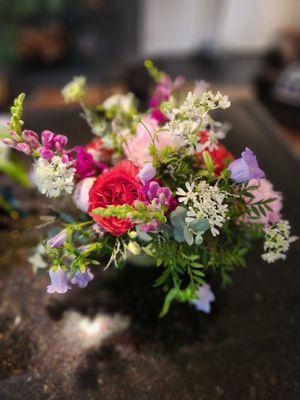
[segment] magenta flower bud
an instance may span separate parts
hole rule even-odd
[[[146,163],[142,168],[139,173],[138,176],[143,184],[145,185],[147,182],[154,178],[155,174],[156,174],[156,170],[151,163]]]
[[[31,155],[32,153],[31,147],[26,143],[18,143],[15,148],[19,151],[24,153],[28,155]]]
[[[56,271],[52,268],[50,269],[49,274],[51,282],[51,283],[47,288],[47,292],[52,294],[53,293],[57,293],[62,294],[67,292],[71,287],[68,280],[67,273],[59,266],[57,270]]]
[[[3,138],[2,140],[2,144],[3,143],[8,146],[12,148],[16,148],[16,143],[13,139],[7,138]]]
[[[54,152],[48,148],[44,147],[40,147],[38,150],[39,153],[42,158],[46,160],[52,160],[53,156],[54,156]]]
[[[54,138],[53,142],[56,149],[60,152],[62,151],[67,144],[68,142],[68,138],[66,136],[62,135],[56,135]]]
[[[71,160],[70,156],[66,153],[64,153],[61,158],[63,163],[68,163],[70,160],[71,162]]]
[[[27,144],[35,148],[41,147],[40,146],[39,138],[38,136],[34,131],[30,130],[24,130],[22,133],[23,138]]]
[[[48,130],[44,130],[41,134],[42,141],[42,145],[45,147],[52,147],[53,145],[53,139],[55,136],[56,135],[52,132]]]

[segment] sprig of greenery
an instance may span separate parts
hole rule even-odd
[[[166,218],[164,214],[165,210],[165,207],[159,208],[155,208],[150,205],[148,206],[142,202],[136,201],[133,207],[127,204],[119,205],[108,205],[106,208],[102,207],[97,208],[92,211],[93,214],[99,215],[103,217],[109,217],[128,218],[137,223],[149,223],[152,219],[156,219],[162,223],[166,223]]]
[[[11,118],[8,124],[8,130],[10,131],[14,131],[17,135],[21,137],[22,129],[24,123],[22,119],[23,113],[23,105],[25,98],[25,93],[20,93],[14,100],[13,105],[10,110],[11,112]]]

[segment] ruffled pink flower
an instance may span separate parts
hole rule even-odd
[[[74,149],[76,153],[75,167],[75,171],[77,175],[78,175],[80,180],[95,175],[96,170],[95,166],[95,162],[93,156],[82,147],[77,145]]]
[[[159,131],[158,126],[158,122],[150,116],[147,116],[142,119],[142,123],[138,123],[136,129],[136,134],[128,137],[123,147],[126,157],[140,167],[146,163],[152,162],[153,158],[149,151],[149,146],[152,142],[152,137],[154,141],[156,149],[160,152],[163,148],[167,147],[178,148],[181,144],[179,138],[170,131]],[[147,128],[146,130],[145,125]]]
[[[257,179],[251,179],[248,184],[248,186],[258,186],[258,188],[250,191],[254,197],[249,203],[255,203],[259,201],[268,199],[272,198],[276,200],[274,200],[268,204],[272,211],[266,210],[266,216],[262,216],[258,219],[252,220],[256,223],[264,224],[264,226],[268,226],[270,224],[274,224],[278,222],[281,217],[282,201],[282,194],[279,192],[274,190],[271,182],[263,178],[258,183]],[[249,220],[245,221],[249,223]]]

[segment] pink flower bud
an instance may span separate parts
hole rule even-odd
[[[9,138],[3,138],[2,140],[2,144],[3,143],[8,146],[12,148],[16,148],[16,144],[15,141]]]
[[[56,135],[52,132],[48,130],[44,130],[41,134],[42,141],[42,145],[45,147],[52,147],[53,143],[53,139],[55,136]]]
[[[52,160],[53,156],[54,156],[54,152],[48,148],[44,147],[40,147],[38,150],[39,153],[42,158],[46,160]]]
[[[61,152],[67,144],[68,142],[68,138],[66,136],[62,135],[56,135],[53,141],[56,149]]]
[[[15,131],[11,130],[9,132],[10,137],[11,135],[12,140],[16,142],[20,142],[20,138],[19,136]]]
[[[24,139],[26,143],[35,148],[37,148],[40,146],[39,139],[38,135],[33,131],[31,130],[24,130],[22,133],[23,139]]]
[[[73,200],[77,208],[82,211],[87,213],[88,212],[89,204],[89,192],[96,178],[92,177],[90,178],[86,178],[80,181],[76,186],[76,188],[73,196]]]
[[[24,153],[28,155],[31,155],[32,153],[32,151],[30,147],[27,143],[18,143],[15,148],[19,151]]]

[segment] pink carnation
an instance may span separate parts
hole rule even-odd
[[[152,142],[151,135],[154,139],[156,148],[159,152],[166,146],[178,148],[181,144],[179,139],[172,132],[168,131],[159,131],[159,126],[157,121],[150,116],[147,116],[142,119],[143,124],[139,123],[137,124],[136,131],[135,135],[129,136],[128,137],[123,147],[126,157],[140,167],[144,164],[153,161],[152,156],[149,151],[149,146]],[[147,128],[146,130],[145,125]]]
[[[255,186],[259,185],[257,189],[250,190],[254,197],[250,203],[255,203],[259,201],[268,199],[272,198],[276,200],[274,200],[268,204],[272,211],[266,211],[266,216],[262,216],[254,222],[263,224],[266,226],[277,223],[281,217],[282,201],[282,195],[280,192],[274,191],[272,183],[266,179],[262,178],[259,182],[255,179],[251,179],[248,184],[248,186]]]

